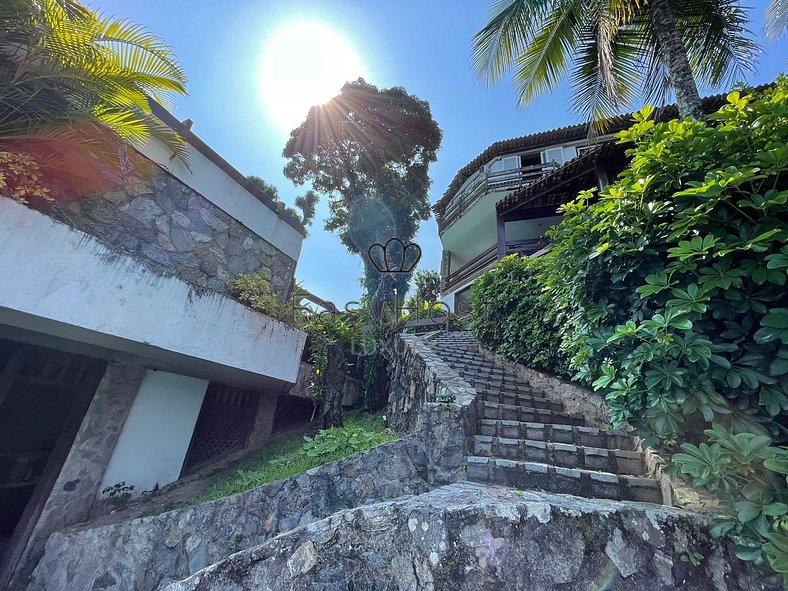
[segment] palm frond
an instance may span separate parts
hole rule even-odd
[[[492,84],[498,81],[509,71],[512,64],[523,52],[536,32],[551,4],[548,0],[492,0],[489,19],[485,27],[472,38],[472,66],[478,78]]]
[[[54,127],[72,125],[81,120],[97,121],[134,145],[140,145],[152,137],[164,142],[182,159],[187,153],[183,139],[151,115],[148,99],[164,100],[185,92],[185,75],[166,44],[143,27],[127,21],[102,17],[84,7],[75,0],[6,0],[0,8],[0,117],[0,137],[45,131],[49,133]]]
[[[622,25],[615,28],[610,35],[601,36],[590,26],[584,29],[575,59],[571,76],[572,92],[571,105],[573,112],[592,124],[590,130],[592,135],[604,132],[610,118],[629,106],[636,100],[643,85],[643,74],[639,66],[642,55],[640,48],[642,43],[641,36],[631,28]],[[605,51],[609,65],[609,72],[605,74],[600,66],[600,48],[602,44],[606,45]]]
[[[713,87],[732,84],[746,74],[754,71],[756,60],[760,50],[747,27],[749,20],[745,11],[737,0],[674,0],[673,5],[676,24],[682,35],[692,69],[698,81]]]
[[[766,37],[770,39],[778,39],[788,26],[788,0],[772,0],[767,7],[765,15],[766,19],[765,28]]]
[[[524,106],[544,94],[553,90],[569,71],[569,66],[583,30],[587,25],[585,7],[582,0],[561,0],[551,13],[541,22],[541,29],[532,39],[515,61],[514,81],[518,94],[518,102]]]

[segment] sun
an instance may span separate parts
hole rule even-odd
[[[364,75],[362,64],[357,53],[345,37],[323,24],[317,22],[301,21],[283,27],[271,38],[264,51],[261,80],[263,102],[269,115],[281,130],[288,132],[298,126],[305,118],[311,106],[323,103],[338,94],[343,84]]]

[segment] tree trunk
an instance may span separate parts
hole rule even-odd
[[[322,410],[322,425],[324,429],[342,426],[342,401],[347,374],[347,364],[342,345],[338,343],[329,344],[328,355],[328,360],[325,378],[326,387]]]
[[[660,44],[661,58],[667,69],[671,85],[675,93],[680,117],[691,117],[699,120],[705,118],[700,97],[680,32],[676,27],[671,7],[668,0],[649,0],[648,4],[653,28]]]
[[[364,402],[366,411],[373,413],[382,409],[386,406],[388,398],[388,375],[386,365],[386,360],[382,352],[376,350],[375,354],[363,357],[365,397]]]

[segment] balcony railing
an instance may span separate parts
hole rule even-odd
[[[499,259],[497,245],[493,245],[467,263],[451,273],[446,281],[443,289],[444,293],[450,292],[454,289],[476,278],[482,274]],[[518,254],[524,256],[529,256],[540,251],[548,245],[545,238],[530,239],[507,242],[505,246],[505,255]]]
[[[440,220],[442,228],[446,228],[473,206],[480,198],[491,192],[516,190],[530,184],[557,167],[555,163],[528,165],[517,169],[511,169],[498,172],[488,172],[484,169],[476,172],[472,178],[471,182],[461,189],[452,199],[447,206]]]
[[[449,292],[467,282],[474,279],[480,275],[491,265],[497,260],[497,245],[492,246],[449,275],[444,287],[444,292]]]

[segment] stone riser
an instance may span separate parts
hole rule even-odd
[[[549,492],[594,498],[646,502],[658,504],[662,502],[661,492],[656,480],[632,476],[619,476],[609,473],[551,466],[541,464],[472,456],[468,457],[467,474],[469,480],[492,483],[522,489],[537,489]]]
[[[568,425],[575,426],[583,426],[585,421],[582,416],[542,409],[532,408],[514,405],[497,404],[481,401],[477,401],[477,411],[480,418],[491,420],[501,420],[525,422],[533,422]]]
[[[504,384],[483,380],[479,380],[472,377],[460,374],[464,380],[471,384],[480,394],[490,393],[494,394],[523,395],[541,398],[545,398],[544,393],[529,386],[524,384]]]
[[[485,392],[480,394],[480,398],[481,402],[488,402],[494,404],[500,404],[520,406],[540,409],[551,410],[557,412],[563,412],[563,406],[561,403],[548,400],[542,397],[533,396],[524,394],[494,393],[489,393]]]
[[[503,421],[498,420],[480,419],[479,424],[478,434],[515,439],[523,439],[559,443],[572,444],[582,446],[612,449],[635,450],[634,440],[624,431],[605,431],[590,427],[548,424],[537,422]]]
[[[480,435],[474,437],[474,455],[487,457],[491,456],[507,459],[541,463],[557,466],[607,472],[616,474],[639,475],[645,474],[646,468],[642,453],[638,452],[590,447],[540,441],[502,438]]]

